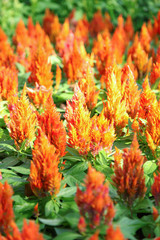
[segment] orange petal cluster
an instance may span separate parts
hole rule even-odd
[[[50,144],[50,143],[43,131],[39,129],[38,135],[34,143],[34,149],[32,150],[33,160],[31,163],[30,173],[29,180],[31,188],[34,194],[38,197],[42,197],[46,196],[49,192],[49,194],[54,195],[58,193],[59,192],[60,184],[62,176],[59,172],[58,166],[59,162],[59,154],[56,149],[54,145]]]
[[[154,172],[154,183],[153,183],[151,188],[151,192],[154,197],[156,205],[159,206],[160,202],[160,173],[158,172],[157,176]]]
[[[131,207],[133,203],[136,198],[143,198],[145,194],[146,191],[144,173],[143,168],[144,158],[139,148],[139,147],[136,135],[135,134],[130,148],[131,149],[125,148],[127,149],[123,149],[123,153],[121,153],[119,149],[116,148],[116,152],[114,155],[115,162],[114,164],[114,168],[115,176],[112,177],[113,182],[117,189],[118,193],[127,204]],[[121,159],[123,159],[123,165],[121,165]]]
[[[113,203],[110,197],[109,196],[109,190],[108,185],[104,182],[105,178],[103,174],[99,172],[97,172],[93,167],[92,169],[91,164],[88,169],[88,171],[87,175],[85,179],[85,190],[83,191],[80,190],[78,186],[75,200],[79,208],[80,214],[85,220],[87,228],[88,227],[94,228],[99,227],[101,223],[110,223],[112,220],[114,216],[114,208]]]
[[[9,105],[10,116],[10,120],[6,117],[5,116],[5,121],[9,129],[9,133],[12,139],[14,139],[15,144],[17,148],[18,149],[19,149],[24,141],[26,141],[25,146],[26,148],[31,145],[33,141],[35,138],[36,127],[38,124],[36,113],[34,112],[33,107],[26,96],[26,86],[24,86],[22,93],[20,98],[18,100],[16,97],[11,100],[14,102]]]
[[[125,240],[125,239],[119,227],[118,227],[114,230],[113,226],[111,224],[107,230],[105,240]]]

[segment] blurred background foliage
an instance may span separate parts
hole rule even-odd
[[[97,10],[101,9],[102,13],[109,12],[114,26],[117,22],[117,18],[121,13],[125,19],[129,15],[131,15],[134,24],[135,30],[139,30],[143,22],[156,17],[157,13],[160,8],[160,0],[79,0],[81,1],[73,0],[0,0],[0,24],[2,28],[7,34],[8,36],[12,36],[16,25],[21,18],[22,18],[26,25],[28,16],[32,16],[34,23],[37,21],[42,23],[44,14],[46,8],[48,8],[54,12],[55,14],[59,16],[60,22],[63,22],[64,20],[75,7],[76,11],[76,17],[77,19],[81,18],[84,13],[86,14],[89,20],[91,20],[94,14]]]

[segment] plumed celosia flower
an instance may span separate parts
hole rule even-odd
[[[65,155],[66,143],[66,131],[62,121],[60,119],[60,113],[58,113],[55,105],[52,98],[50,97],[49,97],[44,108],[44,112],[41,115],[37,113],[37,114],[39,125],[47,137],[50,143],[54,145],[59,152],[60,156],[64,156]]]
[[[42,240],[44,239],[42,234],[39,233],[39,225],[32,221],[29,221],[28,224],[26,220],[24,220],[23,228],[21,234],[21,239],[24,240],[35,240],[39,239],[37,240]]]
[[[46,9],[44,18],[43,19],[43,28],[48,35],[51,41],[51,42],[55,42],[55,40],[60,31],[61,25],[59,22],[58,16],[54,15],[54,13],[53,13],[48,9]]]
[[[137,80],[138,76],[138,71],[136,67],[133,63],[131,55],[129,55],[127,59],[127,66],[128,64],[134,76],[135,80]]]
[[[51,87],[52,87],[53,82],[52,79],[53,75],[51,71],[51,63],[48,62],[48,55],[45,51],[44,48],[40,47],[35,51],[35,52],[33,55],[30,66],[29,67],[28,71],[31,71],[31,74],[28,80],[31,83],[37,84],[41,86],[42,85],[46,87],[47,89]]]
[[[127,204],[131,207],[133,203],[136,198],[143,198],[145,194],[146,191],[144,174],[143,167],[144,160],[144,156],[142,156],[142,152],[140,151],[136,135],[135,134],[130,148],[131,149],[125,148],[127,149],[123,149],[123,153],[121,153],[119,149],[116,148],[116,152],[114,155],[115,162],[114,164],[114,168],[115,176],[113,176],[113,182],[117,189],[118,193]],[[121,165],[121,161],[123,158],[123,165]]]
[[[78,86],[77,84],[74,91],[74,95],[72,99],[72,100],[67,102],[67,106],[66,110],[65,117],[67,121],[68,132],[69,140],[68,138],[68,143],[70,147],[73,147],[78,150],[80,154],[85,155],[86,155],[90,152],[95,156],[100,151],[103,149],[108,153],[110,152],[115,138],[113,123],[106,119],[103,113],[103,112],[98,116],[96,115],[92,118],[90,118],[90,113],[86,106],[86,104],[84,95]]]
[[[83,18],[78,21],[76,27],[74,35],[77,40],[87,44],[89,43],[88,35],[89,31],[89,22],[88,22],[86,17],[84,14]]]
[[[99,240],[99,231],[97,231],[87,240]]]
[[[158,78],[160,78],[160,62],[155,62],[154,64],[153,62],[152,70],[150,76],[150,83],[153,84],[155,83]],[[158,89],[160,89],[160,84],[158,84]]]
[[[121,14],[118,18],[118,25],[113,34],[112,39],[112,43],[114,51],[115,59],[116,59],[116,63],[121,64],[122,62],[122,58],[126,48],[129,42],[129,40],[126,33],[124,29],[124,25],[123,23],[124,21],[122,16]]]
[[[124,25],[124,29],[126,33],[128,39],[131,40],[133,39],[134,31],[132,20],[131,16],[127,16],[127,17],[126,21]]]
[[[101,11],[97,11],[96,14],[95,12],[92,20],[90,23],[89,30],[92,36],[96,36],[96,35],[104,30],[106,26],[105,23],[104,19],[102,15]]]
[[[105,153],[110,153],[112,149],[113,143],[115,140],[115,131],[113,122],[110,122],[110,120],[106,119],[103,112],[100,112],[102,113],[98,116],[96,115],[91,119],[92,123],[91,132],[91,142],[90,144],[91,152],[94,156],[98,154],[98,152],[102,150],[103,149],[107,152]]]
[[[56,82],[55,89],[58,90],[62,77],[62,73],[61,69],[57,64],[56,73]]]
[[[78,186],[75,200],[79,208],[80,214],[85,219],[87,227],[95,228],[101,224],[105,223],[107,224],[111,222],[114,216],[114,208],[113,203],[110,197],[109,196],[109,189],[107,183],[104,183],[105,177],[103,174],[97,171],[89,165],[88,172],[86,177],[84,181],[85,190],[81,191]]]
[[[9,105],[10,115],[10,119],[6,118],[5,116],[5,121],[7,126],[9,130],[9,133],[12,139],[14,139],[15,144],[18,149],[19,149],[24,141],[26,141],[25,146],[26,147],[30,146],[35,138],[36,126],[38,125],[36,113],[34,112],[33,108],[28,99],[26,96],[26,85],[25,85],[22,92],[21,96],[18,100],[16,97],[12,99],[13,103]]]
[[[148,53],[150,52],[150,47],[151,37],[149,33],[145,22],[142,26],[140,34],[140,41],[145,51]]]
[[[153,206],[152,208],[153,212],[152,211],[153,220],[156,221],[157,217],[158,219],[159,214],[157,209]],[[152,186],[153,186],[153,185],[152,184]]]
[[[84,95],[81,91],[77,85],[76,86],[74,91],[74,95],[71,101],[67,101],[67,106],[66,110],[65,117],[67,121],[68,132],[69,140],[68,138],[68,143],[70,147],[73,147],[78,150],[80,154],[84,155],[88,153],[90,150],[91,134],[91,129],[92,123],[90,120],[90,113],[87,108],[85,104],[85,99]]]
[[[30,173],[29,180],[31,188],[34,194],[38,197],[43,197],[47,195],[48,194],[54,195],[58,193],[59,191],[61,179],[62,175],[60,174],[58,166],[59,162],[59,154],[57,150],[54,145],[51,144],[45,134],[40,128],[38,134],[37,138],[34,143],[34,149],[32,150],[33,160],[31,163]]]
[[[157,176],[154,172],[154,182],[151,188],[151,192],[154,197],[156,205],[159,206],[160,204],[160,172],[158,172]]]
[[[98,99],[99,92],[96,88],[94,80],[94,75],[92,67],[88,64],[88,66],[86,70],[86,73],[84,74],[84,78],[80,79],[82,78],[79,79],[78,84],[80,89],[83,93],[85,97],[85,101],[87,106],[89,110],[91,110],[96,106]]]
[[[123,85],[121,81],[121,71],[114,67],[115,68],[109,68],[108,71],[108,76],[106,77],[107,81],[106,80],[107,96],[107,102],[104,103],[104,109],[103,109],[105,117],[110,120],[110,122],[114,121],[114,126],[116,130],[117,133],[120,133],[122,128],[123,128],[127,125],[128,121],[128,116],[129,118],[127,111],[126,100],[123,96],[123,91],[122,93],[123,87]]]
[[[119,227],[118,226],[115,230],[111,224],[107,230],[105,240],[125,240],[125,239]]]
[[[17,72],[9,68],[4,67],[0,67],[0,98],[2,98],[4,100],[8,100],[17,94],[18,90],[18,76]]]
[[[86,225],[85,218],[82,216],[79,218],[78,227],[79,232],[84,233],[86,230]]]
[[[11,230],[11,226],[14,219],[13,205],[12,202],[13,202],[11,198],[13,194],[13,191],[9,184],[6,181],[3,185],[0,181],[0,233],[4,234],[8,234]]]
[[[52,98],[52,92],[53,92],[52,88],[46,89],[47,88],[43,86],[39,86],[36,82],[36,86],[33,90],[33,88],[27,88],[27,94],[29,97],[29,98],[33,103],[36,107],[37,108],[44,107],[46,104],[49,98],[53,99]]]
[[[7,41],[7,36],[4,31],[3,31],[1,27],[0,28],[0,42],[5,41]]]

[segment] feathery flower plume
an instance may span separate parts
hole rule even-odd
[[[109,196],[109,189],[107,183],[104,183],[105,177],[103,174],[97,171],[89,165],[88,172],[86,177],[84,181],[85,183],[85,190],[81,191],[78,186],[75,200],[79,208],[80,213],[81,217],[84,217],[86,224],[87,227],[94,228],[98,227],[101,223],[105,223],[107,224],[111,222],[114,216],[114,208],[113,203],[110,197]]]
[[[124,29],[126,33],[128,39],[131,40],[133,39],[134,31],[132,20],[131,16],[127,16],[127,17],[126,21],[124,25]]]
[[[114,230],[113,226],[111,224],[107,230],[105,240],[125,240],[125,239],[119,227],[118,227]]]
[[[151,188],[151,192],[154,197],[155,201],[155,203],[158,207],[160,203],[160,173],[159,171],[157,176],[154,172],[154,182]]]
[[[38,119],[39,125],[47,137],[50,143],[54,145],[59,152],[60,156],[64,156],[65,155],[66,143],[66,131],[64,126],[63,125],[63,121],[60,120],[60,114],[58,113],[55,105],[52,98],[50,97],[49,97],[44,108],[44,112],[41,115],[37,113],[37,117]]]
[[[120,150],[116,148],[116,152],[114,156],[115,161],[114,166],[115,177],[114,175],[113,177],[113,182],[117,189],[118,193],[122,198],[128,205],[130,208],[136,198],[143,198],[145,194],[146,191],[144,173],[143,168],[144,158],[139,148],[139,147],[136,135],[135,134],[130,148],[131,149],[125,148],[127,149],[123,149],[123,153],[120,153]],[[121,159],[123,159],[123,167],[121,164]]]
[[[33,156],[33,160],[31,163],[30,174],[29,179],[31,188],[34,194],[38,197],[43,197],[47,195],[48,193],[52,195],[56,195],[59,191],[61,179],[62,176],[59,172],[58,166],[59,162],[59,154],[57,150],[54,145],[50,144],[50,143],[45,134],[40,128],[38,134],[37,138],[34,143],[34,148],[32,151]]]
[[[9,105],[10,114],[10,118],[9,120],[6,116],[5,120],[6,124],[9,129],[9,132],[12,139],[14,139],[15,144],[17,148],[18,149],[19,149],[24,141],[26,141],[25,146],[26,148],[31,145],[35,137],[36,127],[38,125],[36,113],[33,110],[33,108],[30,103],[27,97],[26,96],[26,85],[25,85],[22,92],[21,96],[18,100],[16,97],[11,100],[15,101],[13,102],[14,103]]]
[[[56,73],[56,82],[55,89],[58,90],[61,80],[62,76],[61,70],[59,66],[57,64]]]

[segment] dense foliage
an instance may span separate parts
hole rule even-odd
[[[0,20],[1,25],[0,32],[0,239],[5,240],[49,239],[66,240],[83,239],[87,240],[160,239],[160,126],[160,14],[158,1],[148,1],[144,7],[142,0],[124,1],[61,1],[27,1],[7,1],[1,0],[1,6],[2,16]]]

